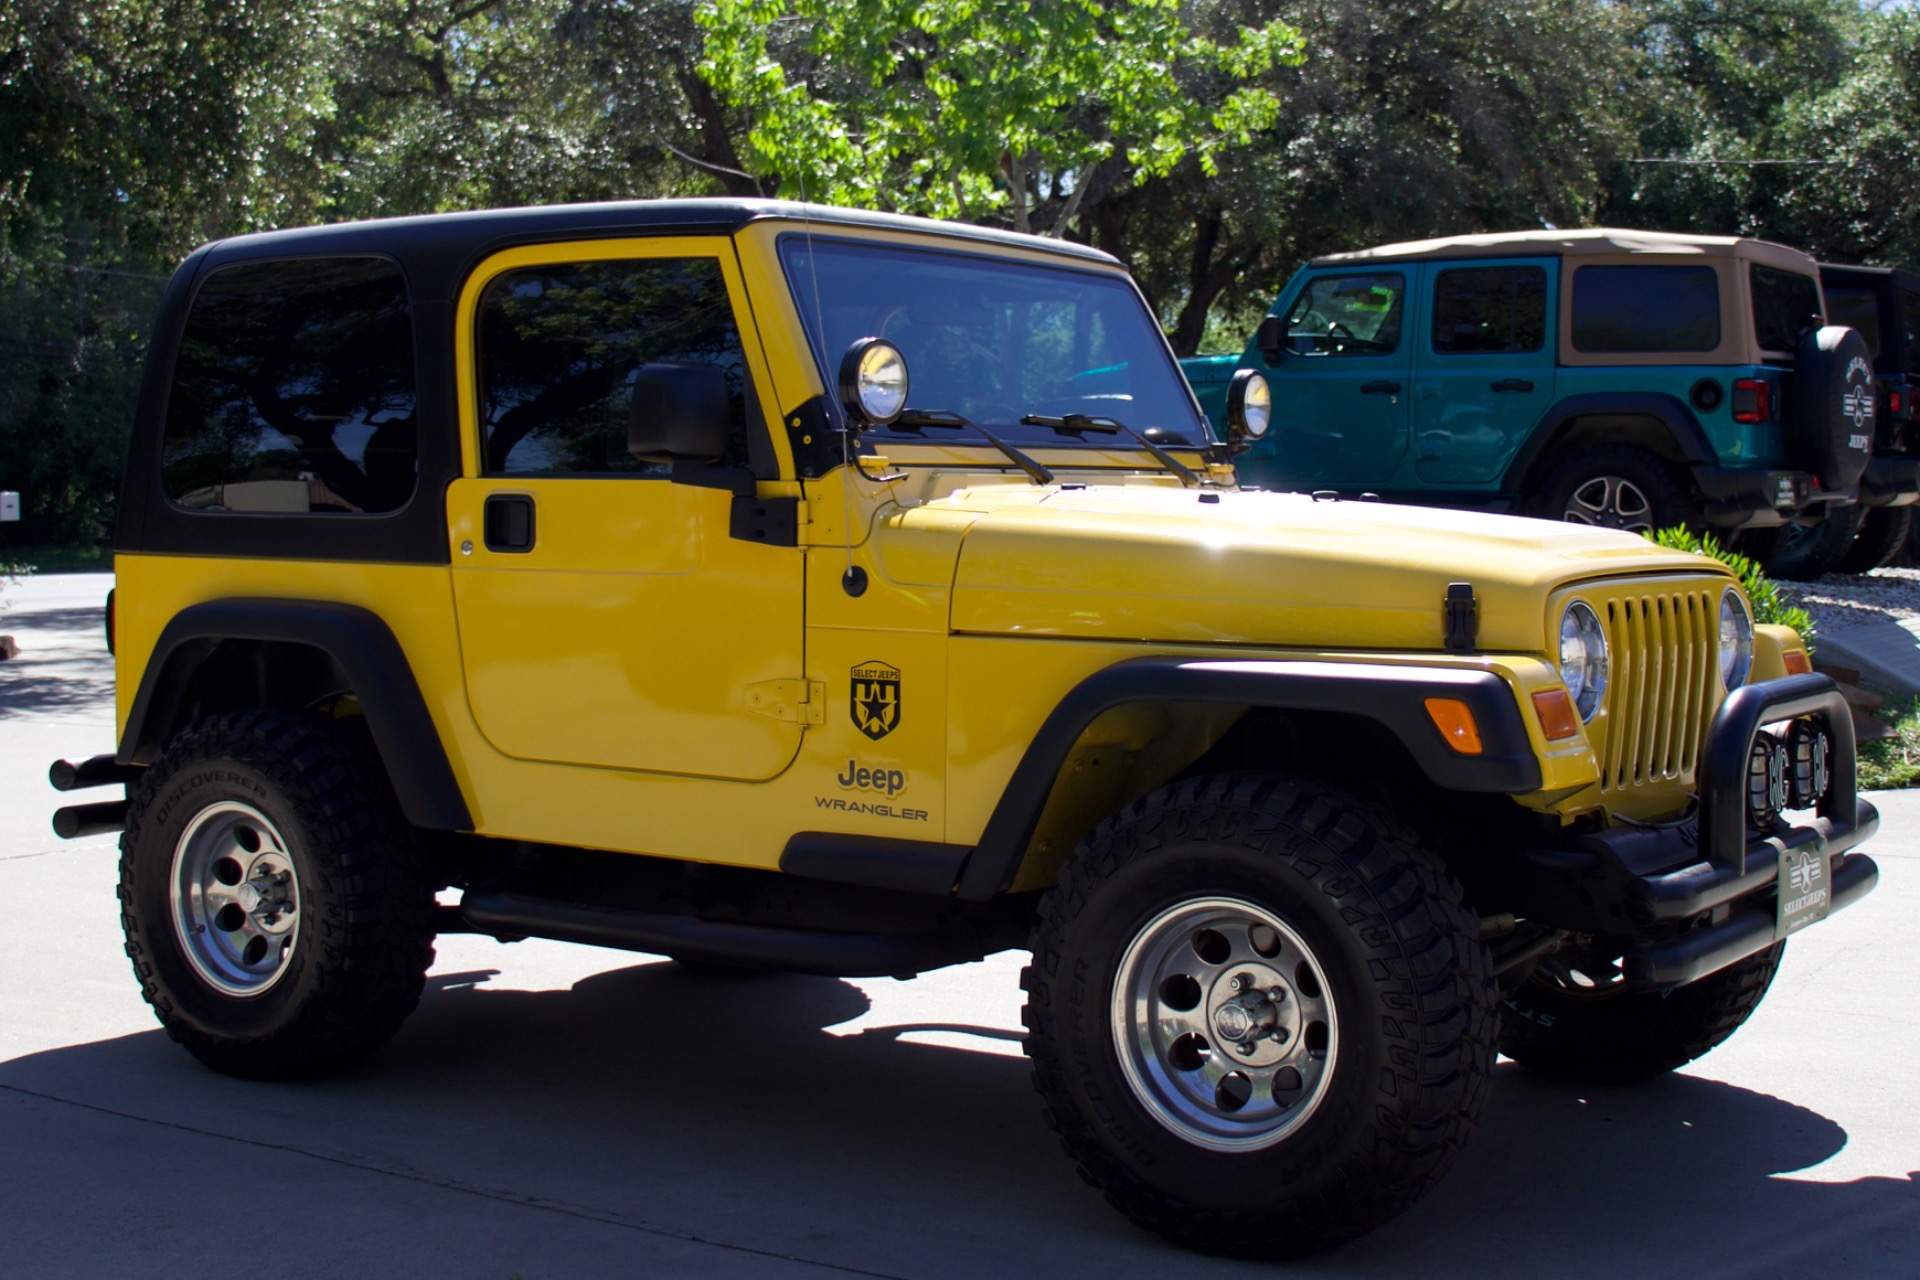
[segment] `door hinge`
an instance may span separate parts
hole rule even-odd
[[[750,711],[778,720],[803,724],[823,724],[826,695],[825,682],[798,679],[781,679],[755,683],[747,686],[747,707]]]

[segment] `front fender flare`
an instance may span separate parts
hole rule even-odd
[[[1264,709],[1344,712],[1375,720],[1391,731],[1433,783],[1449,790],[1517,794],[1538,790],[1543,775],[1510,685],[1497,674],[1481,670],[1317,661],[1215,660],[1152,657],[1121,661],[1086,678],[1060,701],[1035,735],[958,878],[954,892],[963,900],[986,901],[1012,884],[1064,761],[1084,731],[1105,711],[1128,703],[1162,701],[1234,703]],[[1424,708],[1426,698],[1456,698],[1471,707],[1484,747],[1477,756],[1458,753],[1446,742]]]

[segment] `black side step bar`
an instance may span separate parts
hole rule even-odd
[[[900,935],[831,933],[754,924],[713,921],[692,916],[583,905],[479,885],[465,892],[458,911],[469,931],[509,939],[536,937],[628,950],[665,954],[682,959],[835,977],[910,977],[920,972],[980,958],[992,952],[1021,945],[1021,937],[994,938],[987,928]]]

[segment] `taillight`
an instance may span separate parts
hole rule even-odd
[[[1890,415],[1899,415],[1904,412],[1906,405],[1906,399],[1900,389],[1890,390],[1888,407]]]
[[[1744,378],[1733,382],[1732,415],[1735,422],[1754,424],[1770,421],[1772,416],[1772,385],[1764,379]]]

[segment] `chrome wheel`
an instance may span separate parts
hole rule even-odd
[[[299,935],[300,897],[295,864],[280,833],[257,809],[239,802],[222,802],[205,807],[186,825],[175,847],[169,889],[172,920],[181,949],[198,976],[214,989],[229,996],[248,997],[266,992],[284,976]]]
[[[1264,1149],[1284,1139],[1311,1115],[1325,1095],[1338,1049],[1335,1011],[1322,966],[1301,937],[1270,911],[1240,899],[1208,898],[1167,909],[1145,924],[1122,955],[1113,990],[1110,1021],[1121,1066],[1136,1097],[1162,1125],[1192,1144],[1218,1152]]]
[[[1617,475],[1599,475],[1579,485],[1569,496],[1563,516],[1566,522],[1645,533],[1654,528],[1652,505],[1645,493],[1632,481]]]

